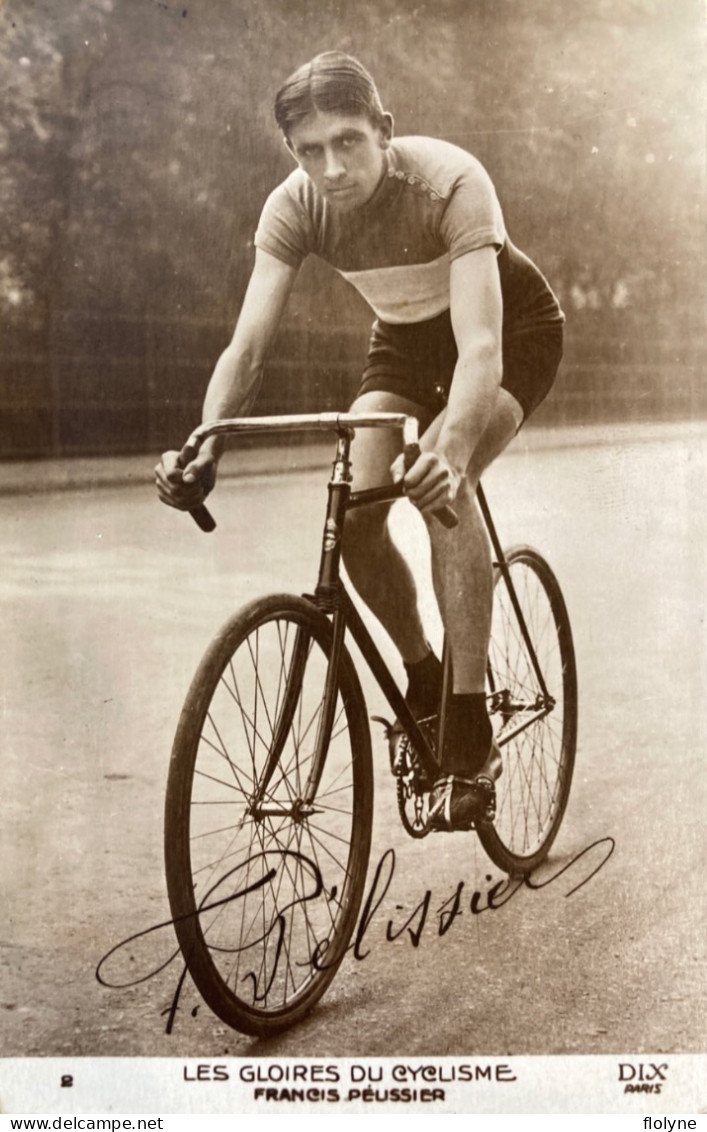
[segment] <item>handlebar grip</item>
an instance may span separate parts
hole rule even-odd
[[[189,513],[201,530],[207,534],[215,530],[217,525],[212,515],[205,505],[202,504],[190,511]]]
[[[454,529],[458,524],[458,516],[451,506],[446,505],[442,508],[438,509],[433,512],[434,517],[444,526],[448,529]],[[406,472],[410,469],[421,454],[421,450],[418,443],[410,444],[404,446],[404,463]]]
[[[191,510],[189,513],[195,522],[204,533],[212,533],[216,528],[216,522],[208,509],[202,504]],[[191,439],[184,445],[177,458],[177,468],[183,468],[194,459],[197,454],[199,449],[198,444],[191,443]]]

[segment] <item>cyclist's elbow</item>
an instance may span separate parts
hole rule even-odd
[[[476,333],[468,342],[463,344],[459,351],[459,360],[465,367],[476,370],[482,370],[492,381],[497,378],[499,385],[502,377],[502,342],[500,337],[490,329],[483,332]]]

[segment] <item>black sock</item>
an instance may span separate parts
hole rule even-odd
[[[489,756],[493,734],[492,726],[487,711],[485,693],[477,694],[455,694],[450,697],[445,718],[442,766],[444,773],[469,777],[475,775],[483,767]]]
[[[408,676],[408,686],[405,698],[417,720],[439,714],[442,685],[442,664],[432,650],[421,661],[413,663],[405,662],[405,669]]]

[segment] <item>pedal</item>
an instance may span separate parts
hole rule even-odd
[[[411,760],[410,756],[411,746],[406,733],[394,723],[392,724],[382,716],[371,716],[372,721],[379,723],[383,726],[389,750],[389,756],[391,773],[396,777],[402,778],[409,774],[411,767]]]
[[[430,797],[430,806],[428,821],[431,829],[436,832],[455,832],[468,830],[492,823],[495,817],[496,807],[496,794],[494,782],[486,776],[476,776],[472,779],[464,779],[450,774],[436,783]]]

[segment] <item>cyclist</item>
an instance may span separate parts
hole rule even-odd
[[[339,52],[325,52],[297,70],[282,86],[275,99],[275,118],[297,167],[267,198],[255,236],[255,264],[233,337],[217,363],[204,400],[204,421],[244,414],[257,395],[265,358],[303,259],[313,253],[326,261],[361,293],[375,312],[366,367],[351,411],[407,413],[420,419],[422,454],[406,474],[396,451],[398,437],[390,430],[361,430],[356,442],[355,489],[403,478],[406,495],[428,521],[435,588],[451,649],[453,680],[441,755],[442,776],[430,793],[430,823],[440,829],[468,828],[479,810],[479,783],[493,781],[501,768],[484,697],[492,602],[492,568],[489,547],[474,495],[480,477],[551,389],[562,354],[563,313],[543,274],[511,243],[490,177],[472,154],[446,142],[424,137],[394,138],[392,115],[384,110],[372,77],[356,59]],[[442,666],[429,645],[420,619],[413,576],[387,532],[388,504],[353,511],[348,517],[342,555],[352,583],[399,648],[408,676],[407,700],[417,719],[437,714]],[[165,453],[155,471],[160,499],[180,509],[194,509],[214,486],[222,444],[213,437],[187,467],[179,467],[176,452]],[[432,512],[446,503],[453,504],[460,521],[452,531],[431,519]]]

